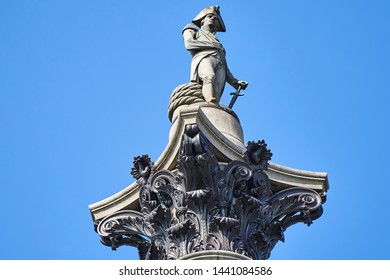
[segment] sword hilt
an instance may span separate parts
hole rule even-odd
[[[235,92],[234,92],[229,94],[231,95],[244,96],[244,94],[243,93]]]
[[[242,87],[240,84],[239,86],[236,91],[236,92],[229,94],[234,96],[232,98],[232,99],[228,107],[228,108],[232,109],[233,106],[235,102],[239,96],[244,96],[244,94],[240,93],[240,92],[242,88]]]
[[[240,84],[239,86],[236,91],[237,92],[230,93],[230,95],[243,96],[245,95],[242,93],[240,93],[240,92],[242,88],[242,87]]]

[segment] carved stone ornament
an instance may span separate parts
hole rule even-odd
[[[206,139],[196,125],[187,125],[182,138],[181,147],[176,170],[172,171],[164,170],[155,171],[150,158],[146,155],[135,158],[132,173],[140,186],[139,200],[141,212],[130,210],[122,210],[106,217],[97,223],[97,231],[101,237],[101,242],[114,250],[123,245],[130,245],[138,248],[140,259],[175,260],[189,254],[209,250],[217,250],[228,251],[244,255],[252,259],[267,259],[278,240],[284,241],[284,231],[290,226],[299,222],[309,225],[322,214],[321,197],[316,191],[299,187],[292,187],[272,194],[269,179],[265,172],[272,154],[267,148],[264,141],[249,142],[243,161],[232,161],[222,168],[212,152]]]

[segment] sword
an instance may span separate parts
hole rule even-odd
[[[231,93],[230,95],[233,95],[232,99],[228,107],[228,108],[232,109],[233,106],[239,96],[244,96],[244,94],[240,93],[240,92],[242,88],[240,84],[235,93]]]

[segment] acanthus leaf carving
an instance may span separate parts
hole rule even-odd
[[[258,171],[258,170],[262,171],[267,169],[268,167],[268,161],[271,159],[272,155],[271,150],[267,149],[267,145],[264,140],[260,140],[256,142],[252,141],[248,142],[247,149],[247,150],[244,155],[244,160],[251,166],[253,170]]]
[[[134,157],[133,166],[130,173],[136,179],[138,184],[141,186],[147,183],[152,174],[156,171],[155,170],[153,163],[148,155],[144,154],[145,155]]]
[[[105,218],[97,224],[97,231],[101,237],[102,243],[115,249],[123,244],[138,247],[140,259],[178,259],[188,254],[208,250],[224,250],[246,255],[253,259],[267,259],[276,243],[284,240],[284,231],[295,223],[302,222],[308,225],[322,214],[322,195],[310,189],[293,187],[272,194],[269,178],[265,172],[272,154],[263,140],[256,142],[249,142],[243,161],[231,161],[222,169],[203,135],[195,125],[187,125],[183,136],[176,171],[161,170],[156,171],[149,157],[145,155],[135,158],[132,173],[140,186],[140,212],[129,210],[119,211]]]

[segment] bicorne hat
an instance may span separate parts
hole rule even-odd
[[[204,18],[209,14],[215,14],[217,17],[219,21],[219,27],[217,31],[220,32],[225,32],[226,30],[226,28],[219,11],[219,6],[211,6],[202,10],[192,21],[196,26],[201,27],[201,23]]]

